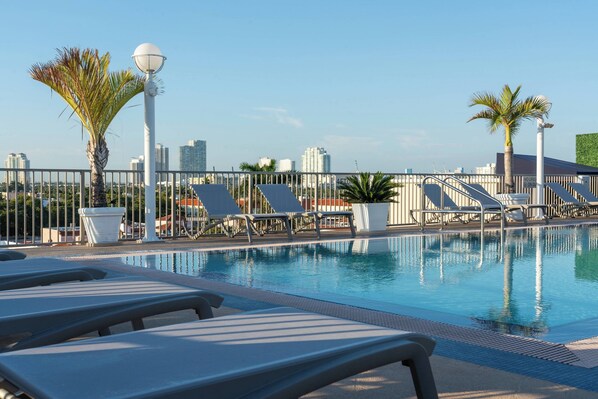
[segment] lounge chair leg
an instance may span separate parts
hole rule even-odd
[[[354,224],[353,217],[354,216],[350,215],[348,217],[349,226],[351,231],[351,236],[354,237],[356,236],[355,228]]]
[[[252,236],[251,232],[252,226],[250,220],[248,216],[245,216],[246,227],[246,231],[249,244],[250,243],[252,243]]]
[[[402,365],[409,367],[417,397],[419,399],[438,398],[438,394],[429,361],[427,355],[423,354],[418,354],[407,360],[402,361]]]
[[[314,222],[317,239],[320,239],[321,237],[320,228],[320,223],[319,225],[320,218],[319,220],[318,216],[314,216]]]
[[[292,230],[291,225],[290,218],[286,217],[288,218],[284,219],[284,224],[286,228],[289,241],[291,241],[293,240],[292,235]]]
[[[145,329],[145,327],[142,319],[141,318],[137,318],[132,320],[131,319],[131,323],[134,331],[139,331]]]

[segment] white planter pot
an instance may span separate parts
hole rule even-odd
[[[506,193],[504,194],[496,194],[495,197],[504,205],[521,205],[526,204],[531,194],[525,193]],[[509,213],[509,218],[516,221],[524,221],[523,214],[519,211],[514,211]]]
[[[107,207],[105,208],[80,208],[79,213],[82,219],[85,229],[89,245],[106,244],[117,243],[119,235],[119,227],[123,216],[126,210],[124,207]]]
[[[368,232],[385,231],[387,222],[388,215],[389,203],[366,203],[364,204],[353,204],[352,207],[357,232]]]

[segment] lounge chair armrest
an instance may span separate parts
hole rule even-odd
[[[6,351],[11,351],[48,345],[55,344],[96,331],[106,331],[109,327],[126,322],[133,322],[135,330],[143,328],[143,323],[138,321],[146,317],[182,310],[194,309],[200,319],[213,318],[213,313],[210,304],[202,293],[189,293],[189,294],[167,297],[130,305],[116,310],[111,310],[70,324],[52,328],[33,335],[21,340],[11,347],[3,349]]]
[[[26,277],[18,278],[0,283],[0,291],[18,289],[37,286],[74,281],[89,281],[98,278],[103,278],[106,274],[106,272],[95,271],[95,278],[89,270],[81,269],[73,269],[75,270],[55,271],[38,274]]]

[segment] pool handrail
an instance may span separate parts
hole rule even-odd
[[[456,210],[445,209],[433,210],[441,214],[441,224],[444,224],[444,220],[443,215],[446,213],[459,213],[480,214],[480,228],[482,235],[484,232],[485,214],[489,213],[496,213],[500,212],[501,226],[501,232],[504,232],[506,221],[504,207],[500,202],[498,207],[494,210],[483,206],[482,202],[463,190],[445,180],[437,178],[436,176],[429,175],[423,178],[421,185],[424,185],[429,180],[435,181],[441,185],[441,187],[447,187],[466,197],[479,205],[473,208],[467,207]],[[427,213],[425,206],[425,196],[422,191],[419,213]],[[420,227],[423,231],[425,227],[425,217],[421,217]],[[443,204],[443,195],[441,198]]]

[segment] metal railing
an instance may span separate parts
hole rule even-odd
[[[351,205],[343,201],[337,188],[339,182],[352,174],[348,173],[326,174],[321,173],[218,172],[160,171],[156,173],[156,233],[160,238],[180,237],[199,230],[206,221],[206,215],[191,189],[190,184],[216,183],[226,185],[243,212],[272,212],[255,184],[286,184],[290,187],[306,210],[349,210]],[[12,169],[0,168],[0,246],[14,246],[67,243],[80,241],[85,243],[85,236],[78,213],[78,208],[89,206],[89,170],[57,169]],[[134,240],[143,237],[144,219],[144,189],[142,172],[123,170],[105,171],[106,192],[110,205],[127,208],[121,228],[121,240]],[[386,173],[394,177],[395,182],[400,183],[395,200],[390,206],[388,225],[414,224],[409,215],[410,210],[419,208],[422,195],[419,185],[428,174]],[[473,175],[459,174],[458,178],[468,183],[479,183],[491,194],[499,193],[503,185],[503,177],[496,175]],[[535,176],[515,176],[516,191],[530,193],[533,203],[535,187]],[[578,182],[579,176],[547,175],[546,182]],[[347,227],[346,220],[330,219],[324,222],[322,227],[330,229]],[[469,205],[470,199],[458,193],[450,193],[458,205]],[[589,188],[594,192],[598,192],[598,176],[588,176]],[[559,199],[549,190],[545,190],[546,203],[558,203]],[[443,179],[452,175],[436,174],[436,178]],[[211,234],[220,234],[216,228]]]

